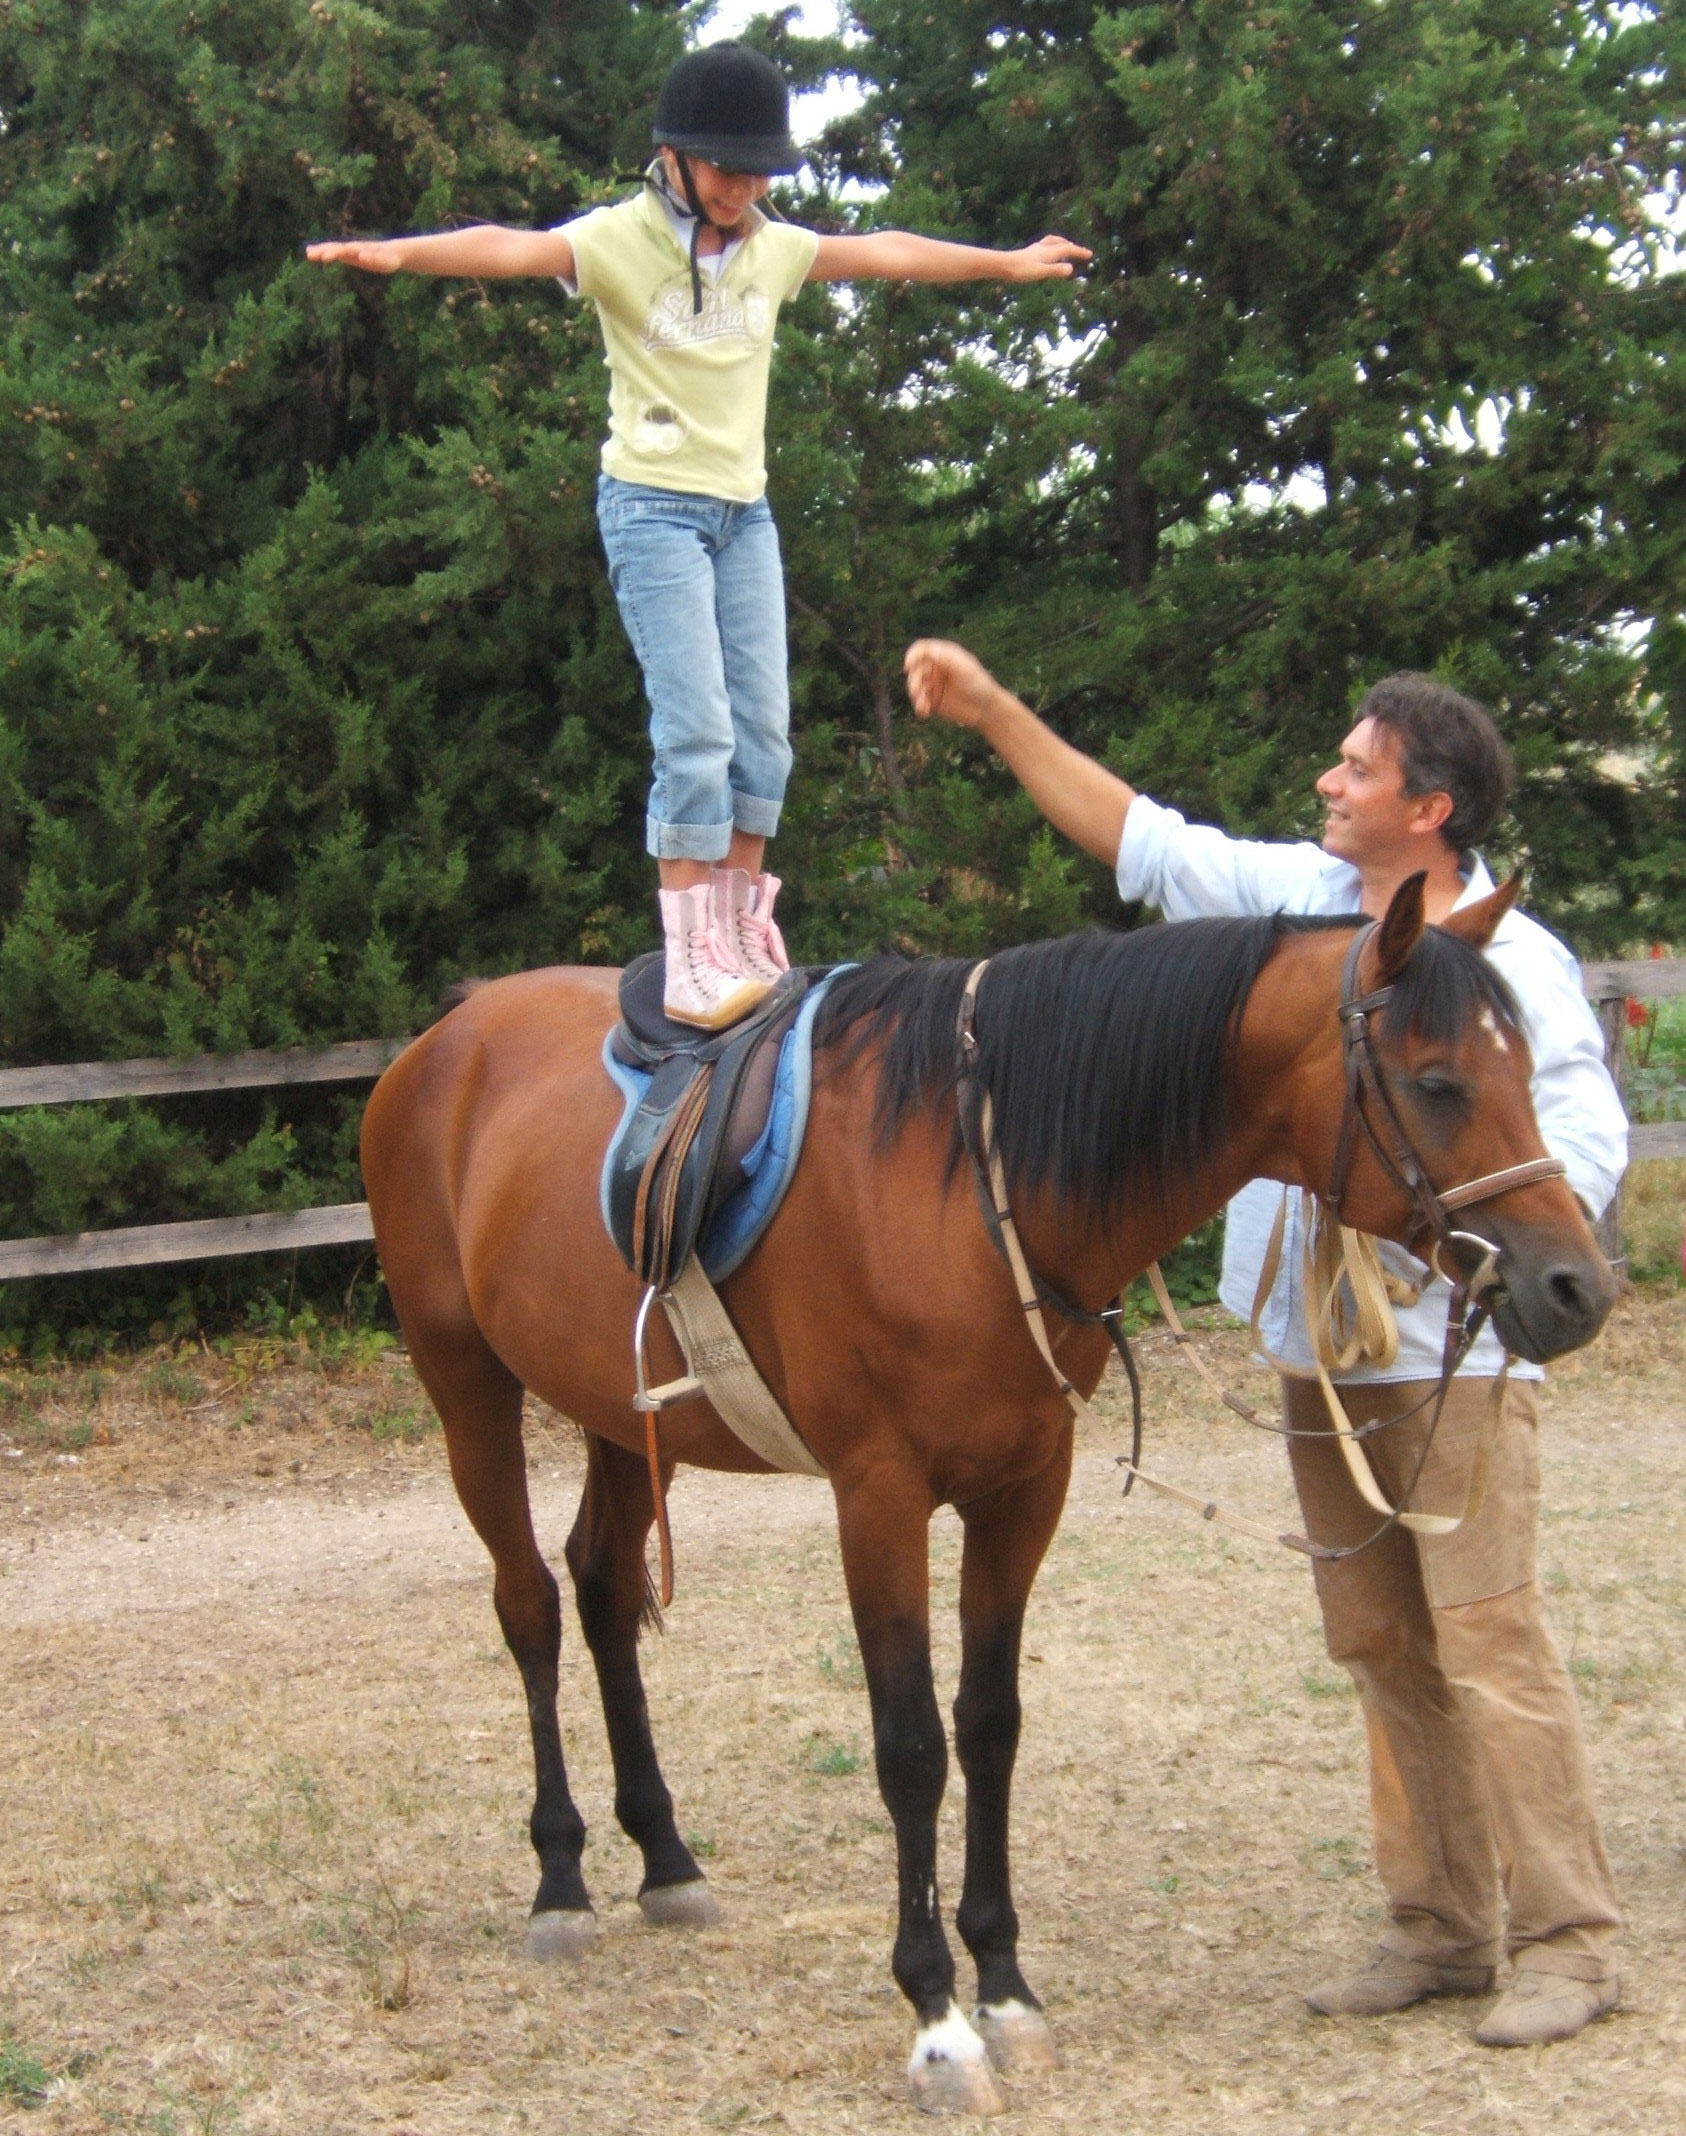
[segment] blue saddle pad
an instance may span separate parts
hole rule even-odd
[[[813,1021],[830,981],[830,975],[809,988],[793,1023],[780,1043],[768,1116],[761,1133],[742,1161],[744,1183],[714,1211],[699,1242],[698,1253],[705,1274],[715,1283],[730,1275],[748,1254],[781,1204],[802,1148],[811,1094]],[[613,1029],[606,1036],[601,1055],[606,1072],[624,1096],[623,1112],[608,1147],[600,1177],[600,1213],[612,1238],[608,1200],[612,1156],[653,1079],[649,1072],[623,1064],[612,1052]]]

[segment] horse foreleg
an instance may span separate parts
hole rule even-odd
[[[919,2027],[907,2074],[915,2103],[928,2111],[985,2114],[1003,2111],[1006,2103],[991,2072],[983,2042],[954,2001],[955,1967],[941,1922],[936,1865],[937,1818],[946,1781],[947,1747],[933,1680],[929,1633],[928,1550],[929,1497],[916,1484],[892,1493],[879,1474],[868,1488],[836,1488],[843,1564],[870,1697],[878,1783],[894,1826],[898,1866],[898,1926],[891,1960],[894,1978],[914,2008]]]
[[[644,1555],[654,1512],[647,1466],[640,1458],[600,1438],[588,1436],[587,1480],[576,1521],[565,1549],[583,1632],[596,1669],[614,1771],[616,1817],[643,1855],[644,1876],[638,1899],[646,1920],[656,1925],[707,1926],[719,1921],[719,1907],[691,1852],[679,1834],[653,1742],[637,1651],[640,1624],[653,1612]]]
[[[561,1606],[557,1582],[539,1552],[531,1518],[521,1424],[523,1389],[474,1329],[443,1333],[410,1327],[411,1358],[442,1419],[453,1481],[464,1510],[493,1558],[495,1611],[521,1675],[529,1714],[537,1783],[529,1833],[540,1863],[541,1879],[528,1924],[528,1949],[542,1960],[576,1956],[592,1942],[597,1922],[580,1868],[586,1828],[569,1790],[557,1711]]]
[[[957,1927],[978,1968],[978,2005],[973,2018],[998,2069],[1029,2070],[1056,2067],[1057,2054],[1038,2002],[1023,1978],[1017,1955],[1019,1924],[1012,1898],[1009,1863],[1010,1792],[1022,1720],[1018,1684],[1022,1627],[1029,1592],[1063,1507],[1070,1467],[1071,1436],[1068,1430],[1059,1453],[1040,1474],[959,1508],[964,1528],[961,1586],[962,1667],[954,1711],[956,1751],[966,1780],[966,1863]]]

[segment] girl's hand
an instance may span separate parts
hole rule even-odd
[[[308,244],[305,248],[306,257],[312,261],[328,264],[343,264],[381,275],[390,275],[402,266],[403,240],[359,241],[325,241]]]
[[[1090,249],[1058,235],[1045,235],[1033,244],[1008,254],[1006,278],[1015,281],[1034,281],[1050,278],[1068,278],[1074,273],[1074,263],[1086,263],[1094,257]]]
[[[982,729],[993,702],[1001,693],[1000,686],[970,651],[952,641],[920,640],[909,646],[903,660],[910,703],[919,719],[935,716],[963,728]]]

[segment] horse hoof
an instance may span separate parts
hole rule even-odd
[[[719,1925],[722,1917],[720,1907],[706,1880],[698,1878],[676,1884],[651,1888],[639,1893],[638,1902],[645,1921],[655,1927],[708,1928]]]
[[[1052,2034],[1041,2012],[1015,1999],[995,2006],[980,2005],[974,2012],[973,2023],[984,2044],[991,2064],[999,2072],[1019,2074],[1049,2071],[1060,2067],[1060,2058]]]
[[[527,1950],[530,1958],[541,1963],[580,1959],[593,1945],[598,1930],[595,1912],[588,1910],[548,1910],[531,1914],[527,1927]]]
[[[913,2103],[926,2113],[974,2117],[992,2116],[1005,2112],[1008,2103],[993,2073],[982,2041],[957,2007],[952,2004],[945,2018],[920,2030],[908,2068],[908,2080]]]

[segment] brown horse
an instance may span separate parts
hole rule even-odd
[[[1008,1802],[1019,1728],[1018,1651],[1028,1593],[1063,1506],[1072,1454],[1072,1415],[1035,1347],[958,1151],[953,1067],[965,964],[887,959],[838,976],[820,1013],[807,1145],[777,1218],[722,1294],[763,1375],[827,1473],[870,1698],[878,1778],[896,1833],[900,1909],[892,1970],[918,2017],[911,2077],[921,2104],[979,2112],[1001,2104],[989,2067],[1046,2064],[1052,2041],[1020,1968],[1008,1866]],[[600,1222],[597,1172],[621,1105],[598,1056],[617,1009],[615,972],[552,968],[484,985],[416,1041],[380,1080],[364,1122],[362,1157],[384,1271],[416,1367],[443,1420],[455,1489],[495,1562],[494,1604],[527,1690],[538,1781],[530,1831],[542,1870],[528,1940],[542,1957],[577,1952],[595,1926],[580,1866],[584,1827],[567,1785],[557,1711],[560,1596],[531,1528],[520,1418],[524,1388],[573,1418],[586,1434],[588,1478],[566,1553],[584,1635],[598,1673],[615,1775],[615,1815],[643,1852],[645,1915],[663,1922],[714,1919],[714,1901],[678,1831],[651,1737],[635,1647],[648,1604],[645,1549],[653,1514],[635,1391],[631,1330],[640,1295]],[[1092,1312],[1254,1176],[1327,1188],[1342,1112],[1341,976],[1354,925],[1270,919],[1210,920],[1020,947],[989,963],[975,1004],[976,1060],[1029,1262],[1065,1298]],[[1362,948],[1355,990],[1394,987],[1377,1032],[1383,1089],[1436,1188],[1542,1158],[1515,1006],[1480,952],[1509,899],[1502,891],[1425,930],[1418,878]],[[1500,1256],[1495,1321],[1511,1349],[1541,1359],[1589,1340],[1610,1308],[1612,1281],[1580,1209],[1560,1179],[1534,1177],[1485,1202],[1477,1225]],[[962,1664],[953,1727],[968,1798],[958,1930],[977,1966],[977,2028],[961,2013],[937,1898],[936,1823],[947,1759],[929,1649],[927,1529],[943,1502],[963,1521]],[[1347,1222],[1404,1241],[1416,1235],[1414,1204],[1359,1134],[1342,1208]],[[740,1471],[762,1467],[704,1401],[662,1416],[664,1459]],[[1108,1339],[1097,1326],[1055,1322],[1059,1364],[1085,1394],[1100,1380]],[[683,1369],[664,1326],[651,1344],[657,1378]]]

